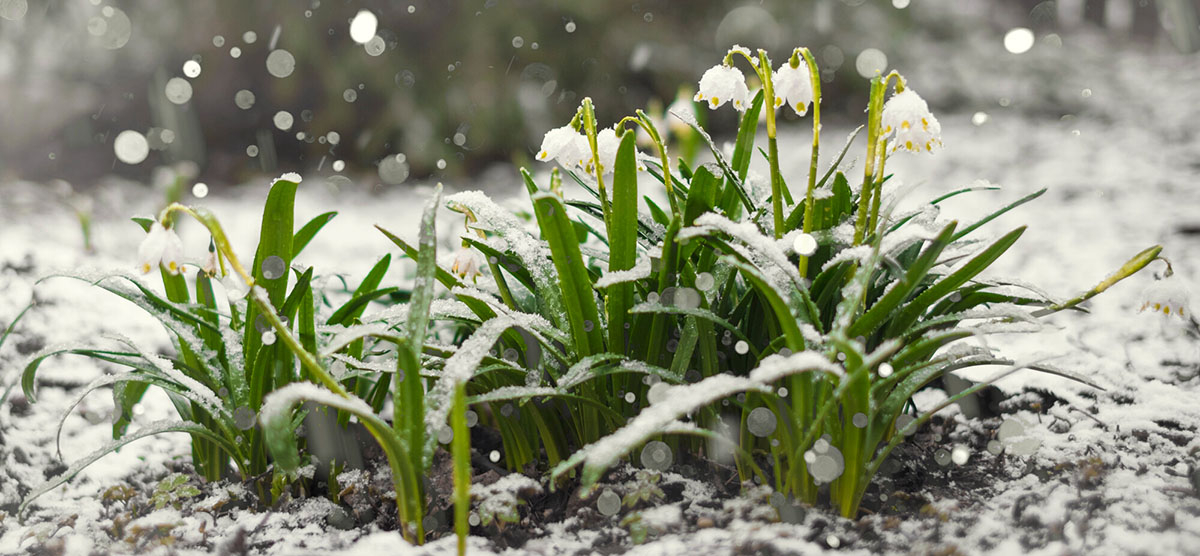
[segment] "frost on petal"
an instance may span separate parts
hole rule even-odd
[[[703,75],[699,83],[699,89],[694,99],[699,102],[706,102],[710,109],[716,109],[728,102],[732,103],[734,107],[740,111],[745,110],[748,100],[749,94],[744,75],[736,68],[720,64],[707,70]]]
[[[569,125],[556,128],[551,130],[545,134],[541,147],[536,157],[540,161],[549,161],[558,159],[561,153],[570,146],[573,140],[579,134]]]
[[[161,261],[168,243],[167,230],[157,221],[152,224],[150,231],[138,247],[138,269],[144,274],[151,272]]]
[[[892,151],[900,149],[916,152],[931,152],[934,148],[942,145],[940,123],[929,110],[925,101],[911,89],[906,90],[893,96],[884,106],[881,121],[882,138],[890,138]]]
[[[794,68],[786,62],[773,74],[773,81],[775,96],[775,106],[778,107],[786,103],[800,116],[806,115],[808,107],[813,101],[813,90],[810,76],[806,65]]]

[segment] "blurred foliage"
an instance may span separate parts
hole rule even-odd
[[[765,0],[761,2],[698,2],[679,0],[560,2],[525,0],[355,0],[161,2],[154,0],[94,0],[87,2],[29,2],[23,17],[0,19],[0,91],[6,99],[0,121],[0,175],[39,180],[62,178],[85,186],[109,171],[145,180],[153,167],[186,159],[199,163],[199,180],[217,184],[238,182],[259,174],[295,170],[331,174],[334,160],[345,161],[344,175],[367,185],[380,182],[376,167],[387,156],[402,153],[411,177],[479,175],[490,163],[528,160],[545,130],[563,124],[578,104],[580,90],[594,97],[601,119],[674,98],[676,83],[694,82],[712,59],[734,43],[776,50],[803,44],[815,50],[826,75],[826,118],[859,115],[867,81],[855,69],[857,55],[871,47],[887,54],[888,67],[908,71],[938,63],[912,44],[952,45],[983,35],[995,49],[1005,29],[1028,25],[1044,36],[1060,27],[1104,21],[1118,2],[946,0]],[[1121,23],[1126,34],[1154,34],[1162,19],[1189,2],[1130,0]],[[147,161],[133,167],[113,160],[112,138],[126,128],[148,134],[152,151]],[[349,37],[349,21],[363,8],[377,14],[385,51],[374,57]],[[192,99],[182,106],[165,101],[164,85],[189,60],[197,60],[204,71],[192,80]],[[284,79],[271,76],[264,65],[274,37],[275,45],[295,55],[296,71]],[[732,132],[737,123],[732,114],[715,114],[709,129]],[[271,119],[280,109],[291,113],[296,123],[287,131],[278,130]],[[243,88],[255,94],[255,104],[245,111],[234,104],[234,95]],[[957,105],[969,83],[951,83],[943,98]],[[129,16],[127,43],[111,13],[113,8]],[[161,138],[163,128],[175,135],[168,145]],[[327,133],[338,133],[338,145],[328,144]]]

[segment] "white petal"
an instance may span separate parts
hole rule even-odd
[[[605,174],[612,173],[615,167],[615,162],[619,148],[620,142],[614,129],[610,128],[606,128],[597,134],[597,148],[601,165]]]
[[[138,250],[138,269],[143,273],[148,273],[156,267],[162,259],[167,240],[166,229],[157,221],[152,224],[150,231],[139,245]]]
[[[162,263],[167,270],[172,274],[177,274],[182,271],[184,251],[182,241],[174,230],[166,230],[166,238],[162,256]]]
[[[574,136],[579,134],[569,125],[549,130],[545,135],[541,147],[537,156],[537,160],[544,161],[555,160],[562,153],[563,149],[569,146]]]

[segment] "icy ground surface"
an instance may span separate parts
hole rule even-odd
[[[471,552],[561,554],[625,551],[634,554],[792,553],[1188,554],[1200,548],[1200,499],[1190,477],[1200,462],[1200,345],[1184,334],[1182,322],[1137,312],[1152,276],[1146,271],[1089,303],[1090,314],[1056,315],[1043,333],[994,341],[1015,359],[1054,354],[1058,365],[1085,375],[1106,388],[1099,392],[1060,378],[1023,371],[999,383],[1011,397],[1000,405],[1002,417],[968,421],[955,406],[894,456],[917,480],[898,473],[867,495],[874,513],[854,522],[814,509],[780,522],[766,490],[752,489],[737,498],[718,496],[716,487],[668,471],[659,486],[668,493],[663,503],[641,515],[649,540],[635,547],[620,518],[597,513],[595,498],[573,505],[557,523],[534,525],[538,533],[518,550],[472,536]],[[959,197],[942,210],[966,222],[1045,186],[1047,195],[989,225],[994,236],[1026,223],[1030,230],[998,264],[992,276],[1020,278],[1062,299],[1091,286],[1143,247],[1160,242],[1175,265],[1176,279],[1193,291],[1200,275],[1200,142],[1195,135],[1194,60],[1128,57],[1112,63],[1112,75],[1086,81],[1099,108],[1081,108],[1072,119],[1022,116],[996,108],[982,126],[971,123],[975,110],[940,115],[947,149],[933,157],[896,157],[889,165],[919,200],[985,179],[1004,190]],[[120,484],[151,485],[188,462],[187,437],[177,434],[145,439],[99,461],[74,480],[39,499],[23,524],[12,513],[20,494],[61,470],[52,433],[72,390],[111,368],[68,355],[43,366],[39,402],[30,406],[17,392],[0,410],[0,554],[135,551],[190,554],[241,553],[449,554],[455,549],[452,536],[422,547],[406,547],[397,533],[367,527],[340,529],[334,504],[319,497],[264,514],[239,508],[239,486],[219,484],[180,510],[168,507],[124,525],[125,539],[110,536],[121,504],[102,503],[102,493]],[[141,234],[126,217],[150,212],[155,201],[134,186],[115,184],[98,186],[96,206],[115,207],[95,216],[95,253],[83,253],[73,216],[38,185],[0,185],[0,323],[7,323],[35,294],[39,302],[0,353],[0,390],[17,379],[24,359],[45,344],[90,345],[115,332],[163,349],[170,344],[156,323],[122,300],[70,279],[34,280],[57,269],[132,269]],[[412,238],[425,190],[332,196],[310,178],[298,193],[298,222],[331,208],[342,212],[305,253],[302,262],[359,277],[390,246],[371,223]],[[110,435],[111,398],[97,392],[66,419],[62,441],[64,459],[71,462],[102,444]],[[255,237],[266,183],[229,197],[204,199],[234,238]],[[993,454],[984,448],[1004,420],[1021,421],[1031,455]],[[142,405],[135,426],[174,416],[167,399],[151,394]],[[962,464],[938,465],[937,451],[967,445],[969,458]],[[191,225],[183,234],[190,255],[201,255],[206,239]],[[806,131],[785,137],[780,151],[808,152]],[[634,488],[630,469],[617,471],[611,488],[622,495]],[[444,252],[459,222],[443,210]],[[919,395],[917,406],[928,407],[945,395],[936,390]],[[239,242],[242,257],[251,257],[250,242]],[[160,545],[163,536],[174,537],[174,548]],[[404,267],[387,280],[403,280]],[[1149,84],[1131,93],[1131,83]]]

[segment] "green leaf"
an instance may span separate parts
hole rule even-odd
[[[1016,201],[994,212],[974,223],[962,229],[951,238],[951,242],[955,241],[961,238],[998,217],[1014,209],[1039,197],[1045,193],[1048,189],[1044,188]]]
[[[713,211],[716,204],[718,186],[720,182],[706,166],[701,166],[696,170],[691,181],[691,187],[687,199],[684,215],[684,226],[691,226],[697,217],[704,213]]]
[[[281,307],[285,299],[290,274],[287,270],[291,264],[293,249],[292,241],[293,237],[294,202],[298,183],[278,178],[272,185],[265,204],[261,225],[259,241],[251,273],[256,286],[261,286],[266,292],[271,305],[277,308]],[[261,310],[253,303],[248,305],[243,343],[247,368],[256,368],[255,359],[262,345],[256,322]],[[263,263],[271,257],[279,257],[282,261],[282,272],[278,277],[268,280],[263,275]],[[256,382],[260,382],[267,377],[253,375],[250,381],[252,390]]]
[[[375,227],[403,251],[405,255],[413,261],[417,261],[419,257],[419,250],[411,246],[404,240],[380,226],[376,225]],[[461,287],[467,285],[456,276],[438,265],[436,268],[435,278],[447,289],[452,289],[456,287]]]
[[[539,193],[532,198],[542,236],[549,244],[553,263],[557,272],[559,284],[574,344],[574,350],[580,357],[603,351],[602,328],[589,277],[578,244],[574,239],[573,230],[565,208],[556,195],[544,193]]]
[[[637,251],[636,233],[638,222],[638,195],[635,133],[625,132],[621,138],[614,169],[611,227],[608,231],[609,241],[609,272],[633,269],[636,263]],[[605,306],[607,317],[609,351],[625,353],[629,306],[633,304],[633,283],[621,283],[611,287],[606,291]],[[599,321],[594,321],[598,328]]]
[[[423,449],[426,439],[424,417],[426,412],[424,384],[420,374],[420,351],[427,335],[431,306],[434,294],[434,281],[437,268],[437,246],[436,215],[440,203],[442,187],[438,184],[423,211],[418,233],[419,251],[416,258],[417,269],[405,332],[408,343],[397,345],[397,372],[393,378],[394,392],[393,427],[401,442],[407,448],[407,465],[417,473],[422,473],[426,465]]]
[[[354,292],[349,300],[335,311],[327,321],[329,325],[341,324],[348,325],[363,314],[368,303],[372,300],[397,290],[399,288],[378,288],[390,265],[391,255],[387,254],[376,263]]]
[[[905,305],[901,311],[890,323],[887,330],[887,336],[894,337],[902,335],[932,304],[948,295],[984,270],[993,263],[1018,240],[1026,228],[1022,226],[1008,233],[954,272],[938,281]]]
[[[872,333],[888,317],[892,314],[909,295],[919,287],[927,274],[937,263],[938,257],[950,241],[956,226],[956,222],[950,222],[936,238],[929,243],[908,269],[904,277],[851,324],[846,333],[847,338],[854,338]],[[859,268],[857,272],[868,272],[866,268]]]
[[[294,235],[292,241],[292,258],[297,257],[323,227],[335,217],[339,214],[333,210],[322,214],[312,219],[303,226]]]

